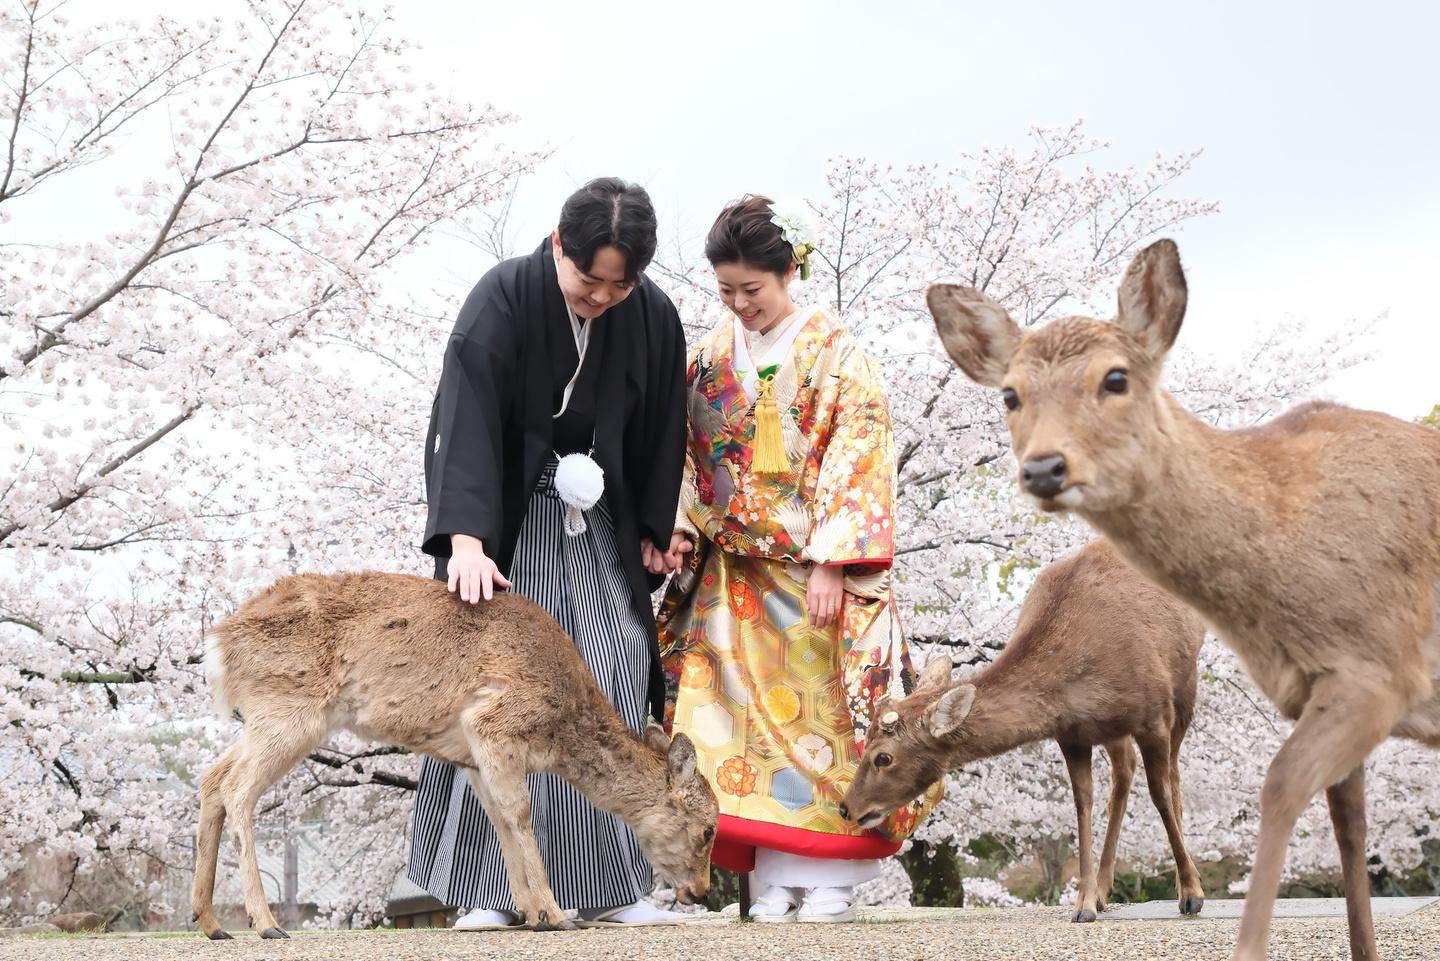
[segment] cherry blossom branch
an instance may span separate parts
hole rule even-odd
[[[87,495],[105,478],[135,457],[163,439],[193,416],[200,408],[200,403],[190,403],[185,406],[180,413],[100,468],[89,481],[74,488],[71,493],[58,498],[46,505],[46,510],[53,514],[59,513]],[[15,532],[28,526],[15,521],[0,527],[0,546]]]

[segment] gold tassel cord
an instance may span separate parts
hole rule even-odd
[[[760,378],[757,385],[757,396],[754,412],[755,422],[754,445],[751,469],[759,473],[780,473],[790,470],[790,465],[784,443],[783,432],[775,395],[775,375],[779,366],[770,368],[768,373]]]

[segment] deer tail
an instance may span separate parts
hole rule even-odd
[[[229,719],[234,712],[234,707],[228,695],[226,687],[226,670],[224,660],[223,637],[219,632],[210,632],[205,637],[205,651],[203,659],[203,670],[211,692],[212,699],[217,715],[223,719]]]

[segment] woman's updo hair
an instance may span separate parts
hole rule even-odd
[[[713,267],[720,264],[743,263],[757,269],[775,273],[782,278],[793,262],[793,247],[785,240],[780,226],[771,221],[773,200],[757,195],[747,195],[723,208],[707,235],[704,248],[704,255]]]
[[[563,254],[587,274],[592,267],[596,251],[605,246],[615,247],[625,258],[625,281],[636,284],[640,274],[653,259],[657,245],[657,218],[648,193],[644,188],[612,176],[592,180],[576,191],[565,201],[559,217],[558,230]]]

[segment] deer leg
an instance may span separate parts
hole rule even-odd
[[[218,852],[226,814],[222,796],[222,787],[232,768],[239,746],[234,744],[200,779],[200,817],[197,832],[196,854],[192,892],[192,921],[197,922],[205,935],[212,940],[230,939],[231,935],[222,928],[214,912],[213,899]]]
[[[1327,788],[1327,799],[1340,853],[1352,961],[1373,961],[1377,956],[1371,911],[1368,871],[1366,865],[1366,817],[1364,791],[1364,768],[1362,763],[1343,779]]]
[[[235,750],[235,761],[221,788],[224,808],[229,816],[231,840],[236,852],[247,914],[252,928],[263,938],[289,938],[269,909],[258,865],[253,822],[254,809],[260,797],[324,739],[327,729],[322,717],[309,718],[292,714],[287,721],[250,720]]]
[[[1189,855],[1182,836],[1178,795],[1178,781],[1171,769],[1172,740],[1168,731],[1158,736],[1147,734],[1136,737],[1145,768],[1149,793],[1162,821],[1176,862],[1178,908],[1183,915],[1194,915],[1200,912],[1204,899],[1197,869]]]
[[[1266,955],[1266,944],[1289,837],[1300,814],[1317,792],[1349,776],[1387,735],[1407,706],[1384,687],[1383,678],[1373,691],[1355,683],[1354,678],[1331,675],[1317,682],[1291,734],[1271,763],[1262,789],[1259,837],[1233,961],[1262,961]],[[1368,888],[1359,887],[1354,896],[1365,901],[1368,913]],[[1347,905],[1351,893],[1347,884]]]
[[[1171,797],[1177,823],[1183,824],[1183,804],[1180,786],[1180,765],[1179,760],[1180,750],[1193,718],[1193,703],[1178,706],[1175,720],[1170,732],[1170,769],[1174,787]]]
[[[1112,773],[1105,839],[1097,875],[1096,893],[1097,909],[1103,909],[1113,887],[1119,835],[1121,830],[1135,771],[1136,763],[1132,738],[1127,737],[1107,743],[1105,748],[1111,760]]]
[[[528,925],[536,930],[573,929],[577,926],[567,918],[554,897],[533,832],[530,815],[530,794],[525,780],[526,770],[524,747],[482,742],[472,734],[471,745],[476,769],[469,772],[471,784],[494,827],[501,845],[516,910]]]
[[[1094,922],[1098,908],[1095,869],[1092,848],[1092,808],[1093,804],[1092,749],[1090,745],[1071,745],[1061,744],[1060,748],[1065,759],[1077,810],[1077,837],[1080,865],[1080,881],[1073,922]]]
[[[1178,710],[1170,734],[1170,773],[1172,784],[1170,799],[1177,829],[1183,833],[1183,797],[1181,786],[1179,755],[1181,747],[1193,717],[1193,703]],[[1204,897],[1196,869],[1194,890],[1187,905],[1185,891],[1177,891],[1180,897],[1179,907],[1182,914],[1198,915],[1203,907]],[[1179,873],[1179,861],[1177,856],[1177,889]]]

